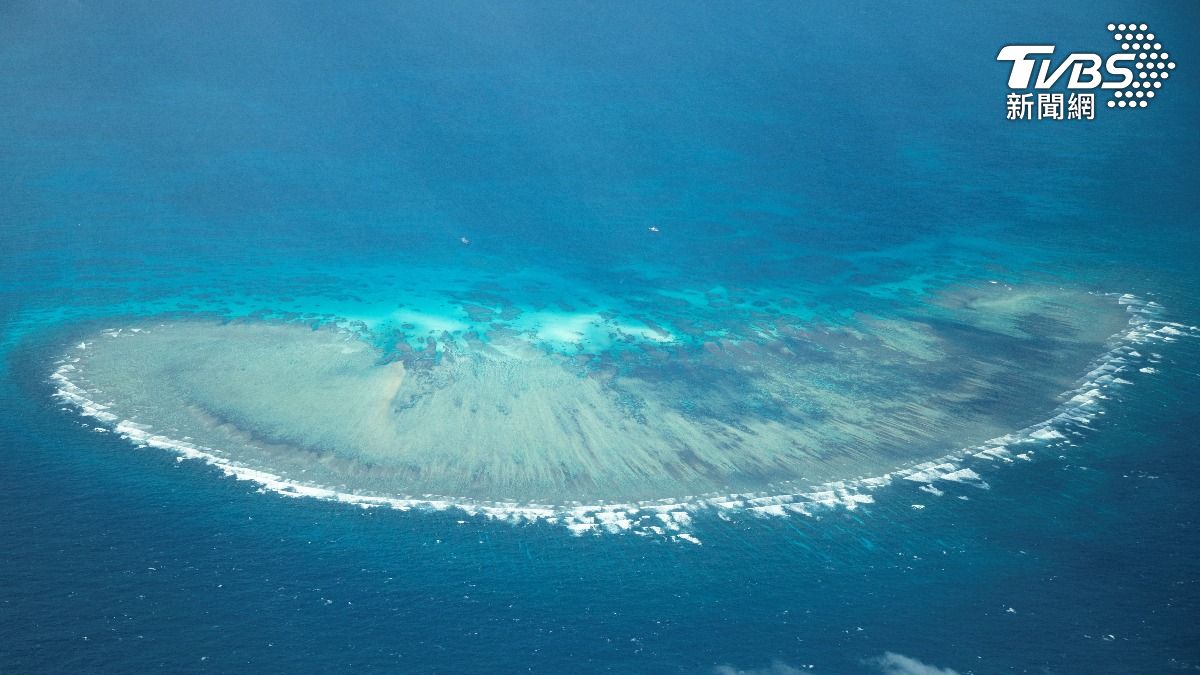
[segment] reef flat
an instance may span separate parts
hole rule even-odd
[[[884,472],[1000,435],[1030,423],[1048,411],[1127,318],[1113,298],[1047,287],[1014,288],[987,283],[950,287],[907,313],[880,316],[861,314],[841,323],[780,318],[769,331],[732,325],[724,338],[674,331],[672,340],[646,340],[590,353],[565,352],[542,338],[558,330],[545,324],[517,332],[498,324],[463,326],[458,335],[445,330],[422,351],[407,348],[410,336],[365,334],[335,327],[271,321],[147,320],[85,337],[72,349],[65,379],[104,418],[206,449],[246,468],[351,494],[556,504],[682,498],[692,495],[760,491],[779,485],[810,485]],[[681,323],[666,315],[653,322],[657,327]]]

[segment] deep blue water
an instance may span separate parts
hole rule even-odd
[[[208,467],[91,431],[54,399],[48,377],[65,333],[82,324],[166,313],[368,315],[398,298],[481,294],[480,278],[529,307],[600,298],[646,313],[655,288],[791,293],[821,317],[896,311],[938,285],[990,278],[1144,296],[1164,305],[1169,321],[1200,322],[1196,103],[1197,10],[1189,3],[680,4],[532,3],[360,4],[350,9],[287,3],[97,5],[56,3],[0,3],[0,476],[0,671],[133,670],[479,672],[710,672],[725,664],[748,671],[887,672],[873,660],[890,651],[958,672],[1164,672],[1200,669],[1199,459],[1195,450],[1200,347],[1193,338],[1159,346],[1159,371],[1124,390],[1076,446],[989,472],[987,490],[951,484],[940,498],[903,483],[881,490],[873,504],[809,518],[695,517],[700,546],[627,534],[576,537],[560,526],[495,523],[451,512],[400,512],[265,495]],[[1050,41],[1063,50],[1110,50],[1105,24],[1146,21],[1181,64],[1147,110],[1097,112],[1095,121],[1007,122],[1003,110],[1007,69],[993,60],[1002,44]]]

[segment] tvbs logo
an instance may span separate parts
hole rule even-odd
[[[1035,119],[1078,120],[1095,118],[1096,92],[1112,95],[1106,102],[1107,108],[1146,108],[1155,97],[1176,66],[1146,24],[1108,24],[1108,29],[1120,46],[1120,51],[1105,56],[1095,53],[1072,53],[1056,60],[1054,45],[1006,45],[1000,51],[995,60],[1011,63],[1006,101],[1006,118],[1012,120],[1028,120]]]

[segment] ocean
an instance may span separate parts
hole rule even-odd
[[[1194,436],[1200,392],[1200,261],[1195,6],[1188,3],[808,3],[366,2],[350,4],[264,3],[0,3],[0,632],[0,672],[287,671],[435,673],[1118,673],[1200,671],[1200,461]],[[1118,23],[1155,40],[1128,108],[1096,89],[1094,119],[1006,119],[1009,65],[995,59],[1005,44],[1055,44],[1056,55],[1123,50]]]

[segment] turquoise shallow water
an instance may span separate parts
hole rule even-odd
[[[121,12],[81,5],[11,5],[0,10],[0,307],[4,364],[0,386],[0,538],[0,671],[321,669],[408,672],[711,672],[723,666],[749,671],[884,672],[905,657],[960,672],[1159,672],[1200,668],[1197,633],[1196,338],[1156,341],[1089,422],[1065,440],[1032,445],[1031,459],[973,465],[986,484],[895,480],[858,504],[765,518],[745,509],[696,509],[682,530],[576,534],[557,523],[499,522],[457,511],[376,509],[269,494],[206,465],[98,432],[55,396],[50,374],[75,337],[151,319],[329,322],[359,331],[382,352],[413,360],[431,335],[520,334],[585,371],[649,372],[695,394],[690,415],[758,415],[742,380],[707,375],[684,350],[656,362],[657,336],[675,335],[701,354],[705,343],[777,345],[781,326],[838,326],[884,335],[875,319],[912,319],[962,283],[1133,295],[1162,305],[1161,321],[1197,324],[1196,233],[1194,11],[1185,5],[1039,6],[796,7],[625,8],[577,5],[366,6],[338,11],[269,4],[204,11],[156,3]],[[1070,49],[1101,49],[1105,23],[1132,14],[1154,25],[1182,65],[1151,108],[1077,124],[1014,124],[1003,120],[1004,68],[992,61],[999,44],[1044,38]],[[936,312],[961,339],[962,364],[1027,357]],[[1054,412],[994,394],[976,405],[1020,428]],[[894,395],[900,384],[881,376],[855,394],[874,402]],[[935,372],[904,384],[937,390]]]

